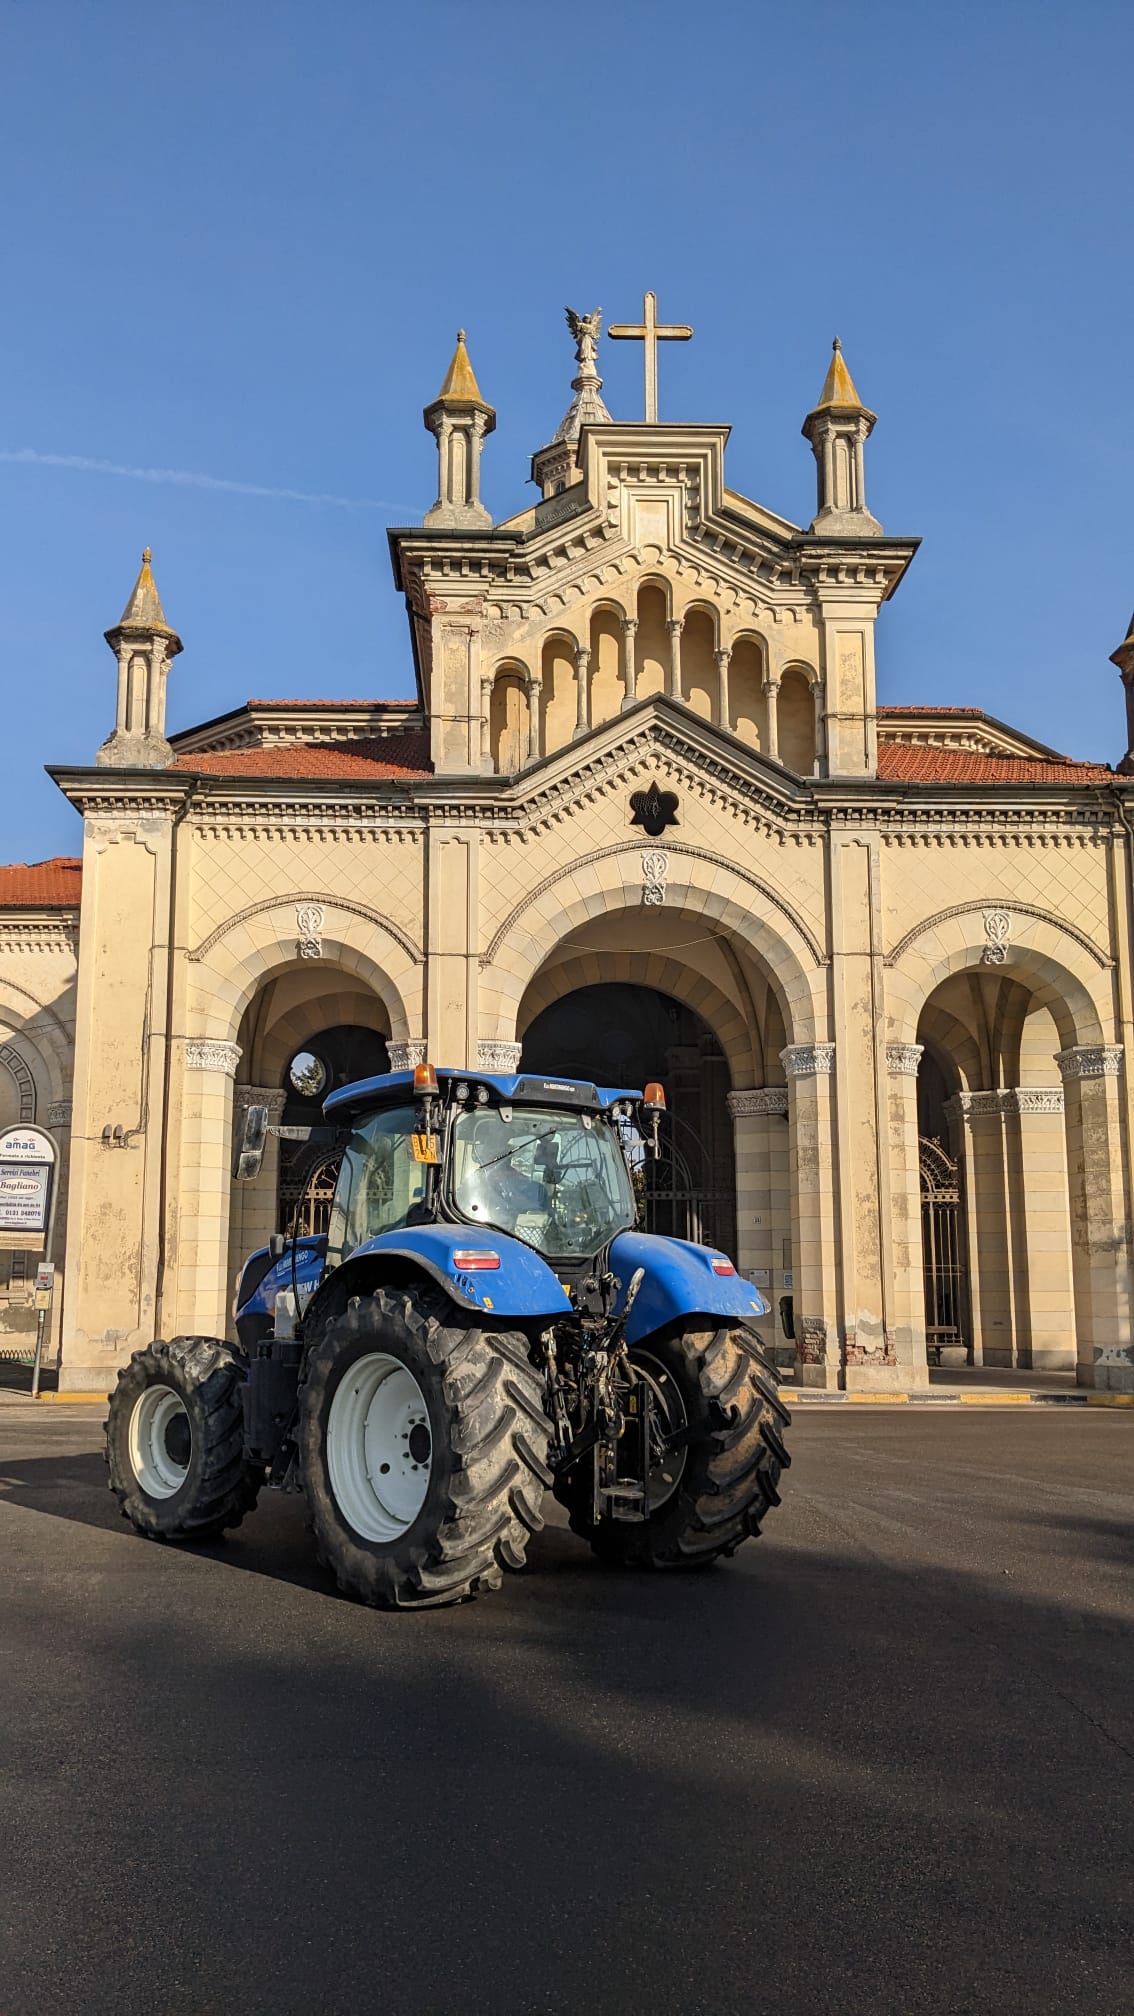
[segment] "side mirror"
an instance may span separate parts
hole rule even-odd
[[[280,1260],[287,1248],[287,1240],[284,1234],[277,1232],[269,1235],[268,1248],[270,1258],[274,1261]]]
[[[251,1104],[246,1111],[243,1132],[237,1148],[233,1172],[236,1180],[247,1181],[255,1178],[260,1172],[267,1138],[268,1110],[265,1105]]]

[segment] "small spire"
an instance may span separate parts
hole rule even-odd
[[[454,400],[464,403],[474,403],[485,406],[466,347],[466,333],[464,329],[458,329],[456,347],[437,400]]]
[[[141,628],[165,633],[170,636],[174,634],[167,623],[151,568],[152,552],[148,545],[143,551],[140,571],[119,623],[120,628]]]
[[[833,340],[831,361],[815,411],[822,411],[830,408],[863,412],[867,411],[857,391],[844,358],[840,339],[836,336]]]

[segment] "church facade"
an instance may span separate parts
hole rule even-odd
[[[612,421],[597,372],[598,316],[569,315],[578,365],[564,422],[533,461],[538,501],[499,524],[480,503],[480,460],[494,422],[462,339],[425,423],[437,442],[438,500],[421,525],[389,532],[394,576],[409,618],[417,691],[405,701],[256,702],[167,738],[166,687],[182,644],[163,613],[148,554],[120,622],[106,634],[117,666],[116,725],[90,766],[51,772],[83,820],[82,858],[0,870],[0,1125],[36,1124],[57,1141],[65,1193],[55,1229],[61,1388],[104,1389],[126,1355],[158,1334],[226,1334],[238,1260],[288,1221],[317,1228],[334,1166],[318,1135],[320,1100],[335,1082],[424,1059],[489,1072],[525,1064],[614,1084],[661,1078],[673,1114],[666,1154],[644,1181],[643,1210],[656,1227],[726,1245],[771,1303],[766,1338],[785,1372],[816,1388],[886,1391],[926,1384],[932,1363],[1066,1370],[1086,1387],[1134,1392],[1130,1257],[1131,779],[1104,764],[1073,762],[974,709],[878,706],[873,633],[918,544],[886,533],[866,506],[866,446],[873,424],[838,348],[804,432],[816,460],[818,509],[806,530],[728,489],[725,428],[657,420],[655,340],[664,334],[646,300],[647,420]],[[258,1178],[233,1182],[234,1145],[249,1103],[267,1104],[274,1131]],[[21,1333],[35,1255],[0,1254],[0,1324]],[[1134,634],[1114,655],[1130,692]]]

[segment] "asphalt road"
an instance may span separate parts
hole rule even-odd
[[[1118,2016],[1134,2007],[1130,1942],[1134,1776],[1134,1605],[1130,1572],[1134,1415],[1101,1411],[813,1412],[796,1422],[783,1507],[731,1564],[692,1578],[627,1578],[604,1571],[556,1523],[502,1593],[455,1611],[394,1618],[368,1612],[332,1594],[312,1568],[298,1502],[271,1498],[226,1546],[189,1552],[146,1544],[121,1523],[106,1490],[97,1416],[6,1404],[0,1411],[0,2003],[1,2016],[204,2016],[204,2012],[498,2016],[732,2016],[970,2016]]]

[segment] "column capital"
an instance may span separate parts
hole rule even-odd
[[[761,1088],[731,1092],[726,1095],[726,1103],[732,1119],[757,1115],[771,1115],[786,1116],[788,1109],[788,1092],[786,1087],[769,1086]]]
[[[903,1075],[916,1077],[924,1049],[923,1045],[897,1042],[891,1042],[886,1044],[886,1054],[887,1068],[891,1075]]]
[[[188,1070],[220,1072],[233,1078],[243,1051],[236,1043],[206,1039],[188,1039],[185,1044],[185,1065]]]
[[[234,1088],[234,1103],[237,1116],[240,1120],[251,1105],[262,1105],[267,1109],[268,1123],[277,1126],[281,1120],[288,1094],[286,1088],[272,1087],[260,1087],[242,1084]]]
[[[1070,1048],[1056,1054],[1055,1061],[1064,1082],[1079,1079],[1119,1076],[1123,1054],[1123,1045],[1089,1045]]]
[[[790,1044],[779,1053],[788,1078],[823,1075],[829,1075],[834,1071],[835,1043]]]
[[[477,1067],[483,1071],[505,1074],[513,1074],[519,1071],[522,1053],[522,1042],[497,1039],[480,1039],[477,1048]]]
[[[388,1041],[387,1048],[391,1071],[408,1070],[425,1061],[427,1045],[424,1038],[411,1038],[400,1042]]]

